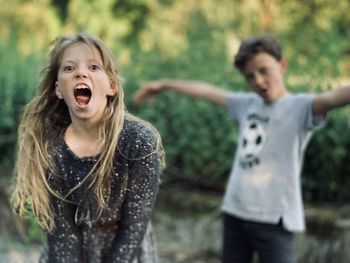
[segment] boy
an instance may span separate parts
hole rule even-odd
[[[305,148],[314,130],[322,125],[328,111],[350,103],[350,86],[336,89],[319,95],[305,94],[291,95],[284,84],[283,75],[287,67],[286,61],[283,57],[280,45],[274,37],[267,35],[262,35],[243,41],[234,60],[234,65],[241,73],[253,91],[248,93],[240,92],[231,92],[200,81],[162,80],[144,84],[138,92],[134,94],[133,100],[138,103],[164,89],[171,89],[188,96],[201,98],[209,101],[217,105],[227,107],[230,115],[234,121],[238,123],[240,132],[234,163],[227,186],[222,208],[224,214],[223,263],[247,263],[252,261],[253,253],[256,252],[261,262],[275,263],[288,262],[296,262],[293,253],[293,232],[303,231],[305,227],[300,184],[300,175]]]

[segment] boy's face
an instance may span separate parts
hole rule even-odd
[[[247,83],[253,90],[255,92],[265,100],[268,101],[272,101],[289,94],[284,84],[283,78],[283,74],[286,68],[286,62],[283,58],[281,61],[277,61],[274,57],[269,54],[265,52],[260,52],[253,57],[249,60],[247,62],[242,72],[245,78]]]

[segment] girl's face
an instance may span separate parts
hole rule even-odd
[[[107,104],[107,96],[113,96],[116,91],[115,85],[112,84],[105,70],[99,53],[97,49],[93,47],[93,48],[84,43],[75,43],[65,49],[62,55],[60,67],[59,67],[55,91],[58,98],[64,100],[68,107],[72,122],[79,120],[88,121],[92,123],[95,123],[99,121]]]

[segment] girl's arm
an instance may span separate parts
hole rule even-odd
[[[135,155],[139,156],[133,160],[129,159],[129,180],[127,192],[123,203],[121,219],[119,223],[115,238],[104,262],[113,263],[131,263],[139,251],[154,207],[159,186],[160,166],[160,157],[158,153],[154,152],[154,148],[155,142],[153,138],[147,136],[142,138],[136,138],[135,142],[135,146],[142,150]]]
[[[55,227],[53,232],[47,234],[47,238],[43,253],[41,257],[41,262],[57,263],[60,262],[82,262],[82,249],[81,234],[74,222],[75,208],[71,204],[64,202],[60,200],[55,197],[53,203],[56,215],[55,220]]]
[[[59,262],[83,262],[82,255],[82,249],[81,232],[74,221],[76,210],[76,206],[52,195],[51,200],[52,207],[54,210],[54,216],[55,227],[51,233],[47,233],[46,243],[44,247],[40,262],[58,263]],[[61,195],[63,195],[64,189],[63,183],[57,176],[48,176],[50,179],[49,184]]]
[[[228,91],[219,88],[206,82],[189,80],[160,80],[158,81],[141,83],[140,90],[136,92],[133,96],[133,101],[136,103],[140,103],[145,100],[153,96],[166,89],[170,89],[175,91],[186,96],[194,97],[203,99],[213,103],[220,106],[227,106],[227,101]]]

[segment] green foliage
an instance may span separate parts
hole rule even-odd
[[[31,97],[38,81],[42,60],[39,55],[23,55],[16,47],[28,54],[42,50],[58,35],[84,30],[96,34],[115,50],[121,64],[121,69],[126,82],[126,102],[129,110],[154,124],[161,133],[166,151],[168,167],[163,181],[185,179],[208,185],[213,185],[223,189],[232,163],[236,143],[237,131],[225,111],[203,101],[198,101],[170,92],[159,95],[154,105],[133,105],[130,100],[132,94],[138,87],[138,81],[165,78],[199,79],[210,82],[229,90],[246,90],[244,80],[232,66],[232,58],[242,37],[265,32],[273,32],[281,39],[289,66],[286,79],[291,91],[323,91],[333,85],[335,79],[346,77],[350,69],[349,56],[350,21],[348,16],[350,5],[347,0],[332,1],[304,0],[291,1],[281,0],[263,1],[259,0],[245,1],[219,0],[187,1],[185,6],[182,1],[166,0],[152,0],[54,1],[43,0],[31,1],[20,0],[14,1],[0,0],[0,39],[7,40],[0,43],[0,136],[1,166],[12,164],[15,147],[18,121],[24,105]],[[347,132],[349,124],[347,109],[342,109],[331,115],[326,128],[316,134],[306,153],[303,186],[305,198],[310,201],[325,201],[342,202],[349,201],[348,158],[349,136]]]
[[[0,162],[9,166],[12,166],[14,151],[16,147],[17,129],[18,121],[25,103],[27,103],[32,96],[38,79],[39,74],[38,67],[41,62],[37,56],[23,55],[16,49],[15,44],[11,42],[5,43],[0,41],[0,66],[1,70],[0,77],[0,130]]]
[[[33,1],[21,0],[12,1],[0,0],[1,9],[0,10],[0,39],[8,40],[15,37],[16,41],[12,44],[16,44],[23,52],[30,53],[34,51],[39,52],[51,42],[60,32],[60,28],[61,26],[54,10],[51,6],[49,0],[37,0]]]
[[[350,129],[349,109],[332,113],[325,128],[317,133],[311,141],[305,156],[305,163],[303,181],[304,196],[306,200],[314,202],[334,202],[343,203],[350,200],[350,194],[348,190],[350,186],[349,169],[350,157],[349,152],[350,142],[350,138],[347,131]]]
[[[305,34],[301,35],[295,35],[297,32],[290,32],[286,33],[281,37],[285,52],[285,55],[288,60],[289,66],[293,74],[297,75],[299,79],[319,85],[324,86],[324,82],[338,77],[341,73],[341,62],[344,55],[344,51],[341,46],[344,39],[336,27],[332,27],[332,29],[328,31],[323,31],[313,32],[313,29],[305,28]],[[289,44],[293,42],[293,46]]]
[[[25,233],[23,233],[28,240],[36,242],[43,243],[41,242],[45,239],[45,235],[44,232],[40,226],[37,222],[36,218],[34,218],[31,214],[27,214],[25,217]]]
[[[130,111],[154,124],[162,135],[168,163],[165,180],[188,179],[205,185],[216,184],[222,188],[230,168],[235,145],[236,131],[224,110],[216,107],[206,102],[194,100],[171,92],[160,94],[154,105],[142,105],[138,107],[132,105],[128,99],[138,86],[137,82],[141,80],[153,79],[161,77],[170,77],[204,79],[227,88],[240,86],[239,81],[233,79],[232,69],[231,65],[227,64],[225,50],[222,42],[216,44],[210,36],[214,29],[203,25],[200,31],[189,29],[190,40],[190,48],[178,58],[170,59],[165,56],[159,60],[159,54],[156,50],[148,53],[133,52],[133,61],[138,61],[130,68],[126,68],[126,77],[128,81],[126,88],[128,107]],[[228,67],[232,76],[222,76],[228,73]],[[207,41],[202,41],[204,33]]]
[[[225,111],[205,102],[183,97],[177,94],[169,92],[159,95],[153,105],[144,105],[137,107],[128,100],[137,87],[138,81],[165,78],[202,79],[232,90],[245,90],[245,85],[241,76],[231,67],[223,35],[217,34],[217,26],[208,23],[200,13],[194,13],[187,29],[187,48],[181,51],[176,58],[173,58],[159,48],[155,48],[148,52],[142,52],[135,50],[131,58],[132,63],[131,67],[124,67],[127,84],[127,103],[130,111],[153,123],[159,130],[162,135],[167,155],[168,166],[164,180],[174,180],[185,179],[205,185],[217,186],[223,190],[232,163],[237,135],[237,131]],[[348,129],[347,111],[343,109],[332,114],[325,129],[319,131],[311,142],[305,156],[305,162],[302,180],[303,192],[307,201],[314,202],[346,202],[350,197],[347,190],[350,182],[347,178],[348,146],[350,139],[347,133],[343,131]],[[344,52],[344,38],[335,24],[328,29],[316,32],[301,34],[297,31],[280,33],[286,56],[289,62],[288,74],[286,80],[292,92],[320,92],[329,88],[342,73],[341,63]]]
[[[42,59],[36,55],[24,55],[19,52],[14,42],[6,42],[0,41],[0,66],[1,70],[0,75],[0,148],[0,166],[2,172],[1,176],[4,181],[8,180],[6,186],[7,188],[11,178],[15,152],[16,148],[18,122],[23,110],[24,105],[28,102],[33,95],[39,76],[39,67],[42,63]],[[34,219],[31,218],[25,221],[25,234],[31,240],[41,240],[43,235],[40,229],[36,224]],[[0,188],[0,191],[5,191],[5,188]],[[6,194],[9,192],[6,189]]]

